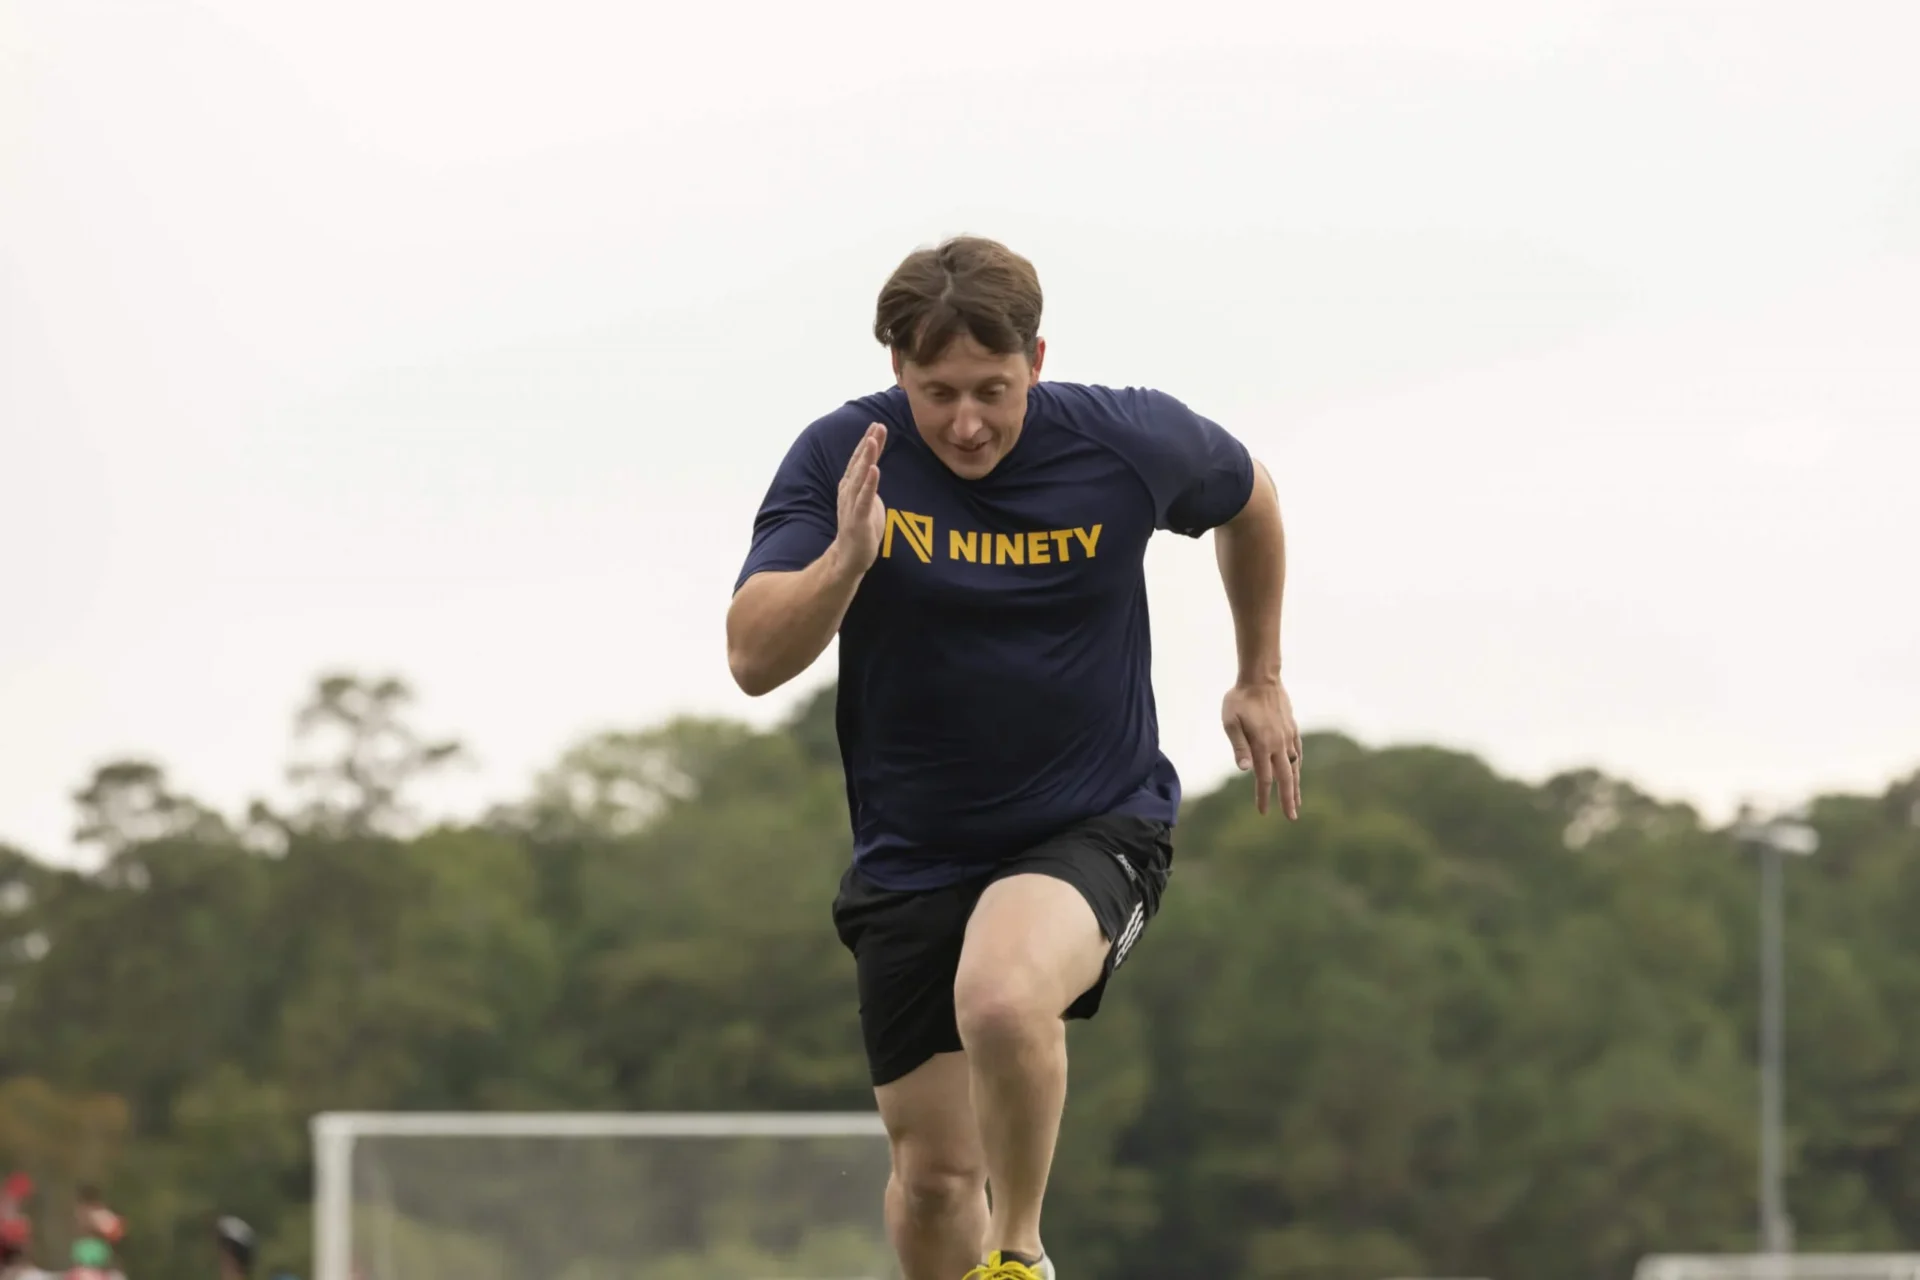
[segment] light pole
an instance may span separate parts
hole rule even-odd
[[[1818,848],[1817,831],[1789,815],[1763,819],[1747,807],[1734,827],[1736,840],[1758,854],[1760,866],[1760,958],[1761,999],[1759,1041],[1760,1089],[1759,1133],[1761,1158],[1759,1179],[1760,1251],[1775,1256],[1791,1251],[1791,1222],[1784,1203],[1782,1143],[1783,1077],[1783,918],[1782,867],[1785,856],[1811,856]]]

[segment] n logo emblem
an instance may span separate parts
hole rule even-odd
[[[891,557],[896,530],[902,535],[913,554],[923,563],[930,563],[933,549],[934,522],[929,516],[888,508],[886,512],[886,522],[881,553],[883,557]]]

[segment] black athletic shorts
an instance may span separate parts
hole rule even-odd
[[[872,1081],[876,1087],[901,1078],[936,1054],[961,1050],[954,1003],[954,986],[965,930],[974,906],[989,884],[1012,875],[1039,872],[1073,885],[1089,903],[1110,946],[1100,979],[1062,1014],[1068,1019],[1088,1019],[1097,1013],[1106,984],[1157,912],[1172,869],[1171,831],[1167,824],[1127,815],[1108,815],[1081,822],[974,878],[942,889],[894,891],[877,888],[850,867],[833,904],[833,920],[840,939],[855,958],[862,1030]]]

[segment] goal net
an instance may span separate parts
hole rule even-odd
[[[327,1113],[313,1118],[315,1280],[893,1280],[897,1275],[881,1212],[890,1156],[882,1124],[875,1114]]]

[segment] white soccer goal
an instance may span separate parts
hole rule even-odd
[[[880,1118],[872,1113],[325,1113],[314,1117],[314,1280],[892,1280],[898,1272],[884,1230],[881,1202],[891,1160]]]
[[[1868,1253],[1843,1254],[1757,1253],[1749,1254],[1688,1254],[1654,1255],[1643,1258],[1636,1267],[1634,1280],[1920,1280],[1920,1254]]]

